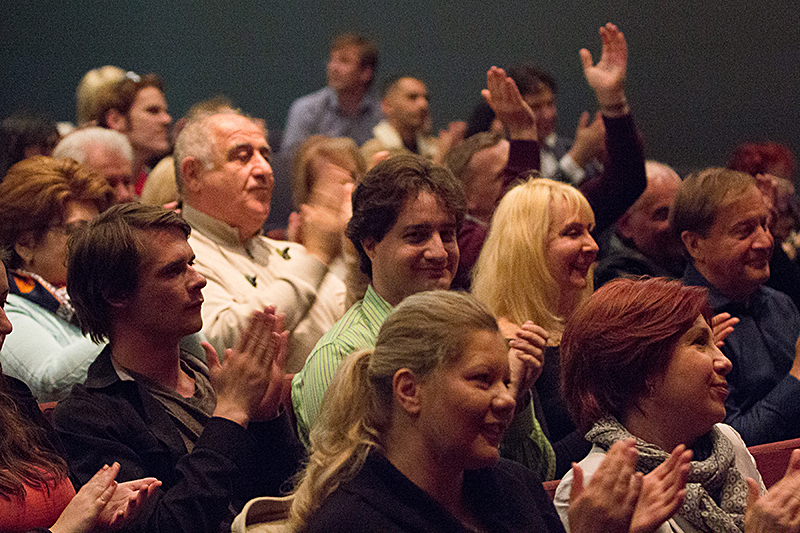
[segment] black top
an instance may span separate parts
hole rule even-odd
[[[306,525],[305,532],[423,532],[462,533],[468,530],[435,500],[403,475],[380,453],[372,452],[357,475],[343,484],[325,500]],[[524,467],[511,461],[501,459],[496,466],[465,472],[463,491],[467,504],[488,530],[494,532],[564,532],[563,527],[550,499],[536,476]]]
[[[212,417],[189,453],[179,430],[165,408],[137,381],[121,381],[112,365],[110,347],[106,347],[89,368],[87,381],[82,385],[75,385],[67,399],[59,402],[54,414],[54,425],[66,449],[70,467],[83,484],[104,465],[117,461],[121,465],[117,480],[124,481],[152,476],[164,483],[142,512],[140,518],[125,530],[156,532],[218,532],[221,523],[231,519],[230,508],[239,509],[248,500],[256,496],[278,495],[283,484],[298,470],[304,451],[294,434],[286,414],[268,422],[251,422],[246,429],[231,420]]]

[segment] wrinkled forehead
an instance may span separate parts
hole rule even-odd
[[[714,214],[714,225],[718,222],[723,223],[733,223],[740,218],[756,214],[768,215],[768,210],[763,195],[756,185],[753,184],[743,188],[733,188],[725,193],[719,205]]]
[[[240,144],[251,144],[256,148],[268,145],[266,138],[266,133],[264,129],[253,121],[243,116],[232,114],[226,114],[214,116],[211,128],[213,134],[213,138],[215,151],[222,154],[226,153],[229,149]]]

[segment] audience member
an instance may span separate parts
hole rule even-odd
[[[374,346],[379,328],[392,308],[408,296],[422,291],[449,288],[458,260],[458,249],[455,236],[464,214],[463,193],[457,181],[447,170],[415,155],[396,155],[372,168],[353,194],[354,213],[348,226],[348,236],[360,254],[362,271],[372,279],[363,300],[354,304],[341,320],[319,341],[304,367],[293,380],[292,396],[301,439],[308,443],[308,434],[316,421],[324,394],[339,364],[353,351]],[[512,365],[512,388],[516,397],[525,397],[539,373],[536,369],[545,341],[537,329],[527,326],[516,331],[510,344],[509,360]],[[533,428],[522,437],[504,442],[502,449],[533,469],[541,469],[543,477],[552,475],[547,457],[546,441],[528,442]],[[523,446],[524,452],[516,451]]]
[[[174,203],[178,205],[180,200],[178,192],[174,158],[171,154],[159,161],[149,174],[141,193],[141,202],[152,205],[163,206]],[[176,139],[188,122],[202,115],[234,111],[233,104],[226,96],[218,96],[193,105],[182,118],[176,121],[172,133],[173,139]]]
[[[133,175],[135,179],[135,193],[140,196],[147,177],[147,170],[170,150],[169,132],[172,119],[167,112],[167,104],[165,99],[163,82],[155,73],[142,76],[130,72],[121,81],[104,86],[98,95],[97,114],[93,119],[97,121],[97,125],[123,133],[128,137],[134,153],[133,168]]]
[[[686,284],[703,286],[709,288],[709,301],[715,312],[727,312],[741,320],[721,348],[733,365],[728,380],[727,414],[725,421],[736,429],[749,446],[800,437],[800,356],[795,345],[800,333],[800,313],[787,295],[764,286],[770,275],[769,261],[773,250],[773,238],[767,225],[769,212],[754,177],[744,173],[718,168],[711,168],[686,177],[677,194],[670,222],[673,231],[680,236],[690,257],[683,279]]]
[[[122,204],[109,209],[72,237],[68,265],[68,286],[83,330],[96,340],[110,342],[89,369],[87,381],[73,388],[68,398],[58,403],[53,420],[67,452],[71,468],[81,483],[104,462],[119,461],[121,480],[152,474],[164,484],[130,530],[218,532],[231,511],[253,496],[278,493],[282,484],[295,472],[302,452],[285,413],[279,413],[288,332],[281,333],[283,318],[270,308],[254,312],[235,349],[229,350],[221,366],[212,347],[205,343],[207,364],[179,347],[179,339],[201,329],[204,279],[192,266],[194,255],[187,241],[191,227],[171,210],[137,204]]]
[[[99,174],[104,177],[114,193],[114,203],[124,203],[134,201],[135,197],[133,178],[133,153],[130,143],[125,135],[116,131],[98,127],[87,127],[73,132],[60,141],[53,152],[53,158],[70,158],[81,164],[86,168]]]
[[[179,190],[184,201],[183,216],[194,229],[189,241],[197,255],[196,269],[209,280],[204,293],[204,332],[218,352],[235,346],[251,312],[272,304],[286,316],[286,327],[291,332],[288,371],[299,371],[316,342],[344,313],[345,285],[327,268],[340,249],[342,228],[346,221],[340,211],[347,198],[344,194],[337,206],[307,205],[302,218],[305,247],[298,244],[272,240],[261,236],[261,229],[269,213],[273,182],[269,148],[262,127],[244,116],[232,112],[202,116],[186,125],[176,142],[175,159]]]
[[[580,187],[593,209],[596,219],[595,234],[599,234],[618,219],[636,200],[646,187],[646,178],[643,149],[624,92],[627,63],[627,46],[623,34],[613,25],[601,28],[603,51],[600,61],[594,66],[588,50],[581,51],[585,78],[597,96],[605,126],[608,157],[603,173],[599,177],[584,182]],[[526,159],[531,164],[537,164],[535,143],[529,139],[539,133],[530,126],[532,113],[511,79],[507,78],[503,70],[494,68],[487,73],[488,89],[483,93],[508,128],[511,135],[520,139],[515,144],[518,149],[531,151]],[[489,229],[485,214],[482,220],[477,218],[464,230],[465,258],[461,260],[459,280],[467,280]],[[507,163],[503,177],[506,190],[515,178],[508,167],[512,158],[498,149],[497,166],[501,155]],[[487,184],[486,212],[495,196],[496,177]],[[460,281],[459,288],[468,286],[467,281]],[[521,133],[513,133],[518,128]]]
[[[0,530],[11,533],[38,528],[49,528],[50,533],[86,533],[100,529],[114,529],[133,517],[160,484],[155,478],[148,478],[117,484],[113,481],[119,470],[119,463],[102,467],[76,495],[65,460],[60,456],[63,452],[58,437],[40,410],[29,388],[22,382],[12,377],[4,375],[0,367],[0,426],[4,432],[0,448]],[[5,338],[12,330],[12,325],[2,309],[9,291],[4,263],[6,258],[3,250],[0,265],[0,349]]]
[[[464,208],[463,191],[450,172],[418,156],[398,155],[381,162],[368,172],[353,193],[353,215],[347,226],[347,235],[359,254],[361,271],[372,280],[362,300],[354,304],[346,313],[319,341],[292,383],[292,399],[301,439],[307,442],[309,432],[315,423],[323,397],[340,363],[353,351],[374,346],[380,327],[393,307],[409,295],[420,291],[449,288],[458,263],[458,251],[455,235],[463,219]]]
[[[96,68],[89,71],[83,76],[76,89],[76,113],[77,123],[79,128],[87,126],[97,126],[99,117],[98,108],[100,103],[98,97],[106,85],[113,85],[125,78],[126,72],[122,69],[118,67],[110,65]]]
[[[669,228],[669,214],[681,182],[680,176],[669,166],[653,161],[646,161],[647,188],[631,207],[623,214],[607,234],[606,242],[601,243],[599,260],[594,273],[595,286],[599,287],[612,279],[620,277],[637,277],[641,276],[681,278],[685,262],[682,245]]]
[[[545,330],[542,334],[548,341],[541,374],[534,385],[533,410],[555,452],[555,476],[559,477],[569,469],[572,461],[580,460],[591,447],[576,432],[560,391],[559,345],[565,321],[592,292],[591,270],[598,248],[590,233],[594,227],[594,214],[585,197],[573,186],[542,178],[532,178],[507,192],[496,211],[488,237],[474,269],[472,292],[499,319],[504,335],[511,338],[518,327],[528,321]]]
[[[382,151],[401,149],[434,160],[438,158],[439,152],[436,139],[430,135],[430,121],[427,89],[424,83],[418,79],[408,76],[399,76],[390,79],[385,85],[381,95],[381,107],[385,118],[372,129],[373,137],[362,146],[361,151],[366,161],[371,161],[375,154]]]
[[[796,307],[800,305],[800,264],[797,259],[797,249],[800,244],[800,202],[795,193],[794,171],[795,167],[794,157],[789,149],[781,144],[769,143],[746,143],[737,147],[729,158],[728,168],[750,174],[756,178],[770,210],[769,229],[778,243],[774,248],[770,264],[770,277],[766,285],[790,296]]]
[[[65,397],[73,385],[84,380],[89,366],[102,349],[82,334],[65,286],[67,281],[66,261],[68,237],[111,204],[114,194],[102,177],[82,167],[73,160],[59,160],[37,155],[13,166],[0,187],[0,246],[10,251],[8,278],[9,293],[6,311],[15,324],[15,331],[8,336],[0,354],[5,373],[24,382],[41,402],[57,401]]]
[[[437,291],[411,295],[398,305],[382,326],[374,348],[351,355],[340,368],[323,403],[320,421],[311,433],[312,456],[292,503],[293,526],[303,531],[350,531],[365,527],[377,531],[564,531],[538,477],[516,463],[499,458],[499,446],[505,429],[514,414],[515,398],[506,385],[511,377],[505,344],[494,319],[479,303],[464,293]],[[641,480],[632,474],[636,456],[630,444],[618,445],[609,456],[604,478],[573,494],[583,503],[570,510],[575,531],[628,531]],[[672,494],[650,508],[649,520],[669,515],[680,501],[674,496],[681,493],[665,483]],[[670,480],[680,483],[680,476],[670,472]]]
[[[56,123],[50,118],[40,114],[24,113],[19,113],[4,119],[0,125],[0,182],[12,166],[23,159],[39,155],[50,156],[60,137]]]
[[[598,113],[591,122],[589,112],[584,112],[579,121],[574,141],[556,134],[557,114],[556,98],[557,86],[552,75],[532,65],[523,64],[511,67],[508,71],[508,76],[514,80],[526,103],[530,106],[536,117],[541,164],[541,171],[544,177],[577,185],[586,179],[594,177],[601,172],[602,166],[597,159],[603,159],[605,149],[604,123]],[[503,125],[496,115],[496,111],[486,102],[482,102],[475,108],[467,130],[468,135],[483,131],[503,131]]]
[[[679,471],[687,481],[682,505],[674,516],[656,528],[647,529],[658,533],[709,531],[720,532],[795,531],[800,520],[800,507],[788,504],[800,488],[800,452],[795,450],[785,477],[766,494],[756,464],[736,430],[722,423],[725,418],[726,376],[731,370],[731,362],[718,350],[710,325],[712,320],[705,290],[658,278],[641,281],[618,279],[600,288],[568,321],[563,337],[563,371],[567,403],[593,444],[592,452],[561,481],[554,502],[568,530],[573,521],[569,513],[577,502],[569,494],[572,485],[580,479],[582,484],[595,473],[609,448],[621,442],[634,442],[638,453],[637,470],[647,475],[641,494],[648,493],[648,477],[662,478],[662,469],[673,469],[676,462],[684,462]],[[639,506],[634,514],[632,530],[636,525]]]
[[[327,67],[327,87],[298,99],[293,102],[289,111],[281,149],[290,154],[303,140],[312,135],[319,134],[334,137],[350,137],[360,146],[372,137],[372,129],[382,118],[380,102],[370,90],[374,80],[378,63],[378,51],[375,43],[365,37],[353,34],[344,34],[334,38],[330,47],[330,57]]]
[[[354,141],[346,137],[332,138],[319,135],[314,135],[305,140],[300,146],[294,158],[292,168],[292,195],[295,211],[290,215],[287,236],[288,240],[303,244],[306,238],[302,231],[303,205],[322,206],[331,205],[335,209],[341,208],[343,217],[349,221],[351,210],[350,199],[353,184],[357,183],[365,173],[366,165]],[[348,264],[357,261],[356,253],[345,236],[343,224],[340,239],[340,249],[328,268],[347,284]],[[364,297],[362,293],[356,300]]]

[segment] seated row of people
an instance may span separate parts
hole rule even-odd
[[[450,288],[459,263],[459,231],[468,204],[461,184],[449,171],[415,155],[395,156],[377,164],[355,188],[347,231],[370,283],[365,296],[344,315],[345,285],[330,268],[343,251],[341,237],[348,215],[348,178],[324,164],[322,183],[302,206],[294,228],[306,247],[263,238],[260,231],[269,212],[273,183],[268,146],[262,125],[230,109],[196,115],[179,135],[174,159],[185,221],[173,212],[128,203],[97,216],[98,208],[76,223],[67,216],[84,202],[67,195],[59,212],[43,215],[44,226],[18,232],[8,240],[24,265],[13,273],[38,282],[15,281],[20,293],[41,293],[46,301],[33,303],[54,314],[47,303],[67,301],[80,318],[81,333],[107,344],[88,371],[88,377],[56,410],[55,421],[79,484],[105,463],[120,462],[120,480],[150,475],[164,483],[130,527],[137,529],[211,530],[249,496],[275,494],[296,469],[303,452],[294,439],[285,413],[277,414],[285,370],[298,371],[291,388],[301,437],[315,453],[314,429],[326,416],[327,390],[339,366],[353,350],[373,347],[391,310],[419,291]],[[632,204],[645,185],[643,155],[622,89],[627,58],[624,36],[611,24],[601,29],[605,53],[597,66],[583,50],[585,76],[596,91],[609,135],[609,156],[604,175],[583,185],[586,197],[569,185],[531,177],[505,194],[491,222],[474,277],[474,292],[500,320],[508,375],[499,412],[512,414],[491,427],[492,447],[532,469],[535,480],[559,476],[589,449],[564,407],[568,381],[561,379],[559,346],[568,323],[591,293],[591,267],[598,249],[592,234],[595,222],[606,227]],[[768,320],[782,330],[764,337],[765,354],[797,337],[796,325],[784,321],[798,310],[762,288],[772,245],[763,196],[750,176],[713,169],[688,178],[679,191],[671,221],[693,260],[687,276],[720,292],[731,315],[758,296],[761,315],[741,321]],[[727,418],[749,440],[783,438],[793,433],[794,364],[781,359],[756,388],[732,381]],[[536,148],[534,116],[514,84],[500,68],[489,70],[487,100],[511,131]],[[60,287],[33,271],[43,250],[63,261],[67,234],[72,233],[67,277],[71,300],[59,297]],[[454,499],[443,506],[460,525],[481,529],[485,519]],[[616,469],[625,482],[626,521],[633,520],[639,480],[626,469]],[[428,496],[438,497],[415,480],[416,472],[436,471],[436,460],[409,465],[409,471],[388,460]],[[202,354],[179,343],[202,327],[212,342]],[[736,321],[724,317],[710,321],[718,343]],[[760,428],[761,411],[775,412],[781,428]],[[413,411],[405,429],[431,442]],[[736,329],[724,349],[753,342]],[[677,460],[669,465],[673,485],[685,467]],[[618,461],[630,463],[631,445],[614,454]],[[399,443],[398,455],[409,456],[409,443]],[[108,184],[100,183],[109,204],[113,194]],[[473,470],[468,461],[453,472]],[[508,421],[514,430],[500,439]],[[305,355],[327,330],[309,358]],[[436,484],[460,486],[442,478]],[[539,291],[511,289],[530,285]],[[360,451],[355,466],[366,460]],[[21,186],[7,179],[9,189]]]

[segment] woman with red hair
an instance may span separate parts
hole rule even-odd
[[[793,497],[800,488],[800,452],[795,452],[785,478],[766,494],[754,461],[738,433],[723,423],[728,390],[725,377],[732,365],[716,345],[711,326],[711,313],[704,288],[684,286],[680,282],[654,278],[642,280],[618,279],[600,288],[567,321],[561,344],[563,394],[571,412],[593,447],[589,455],[565,476],[558,488],[555,504],[568,530],[569,491],[578,471],[582,480],[592,476],[613,443],[635,439],[638,456],[637,469],[647,475],[672,456],[689,449],[693,452],[684,501],[678,513],[656,530],[660,533],[675,532],[797,531],[800,520],[800,501]]]

